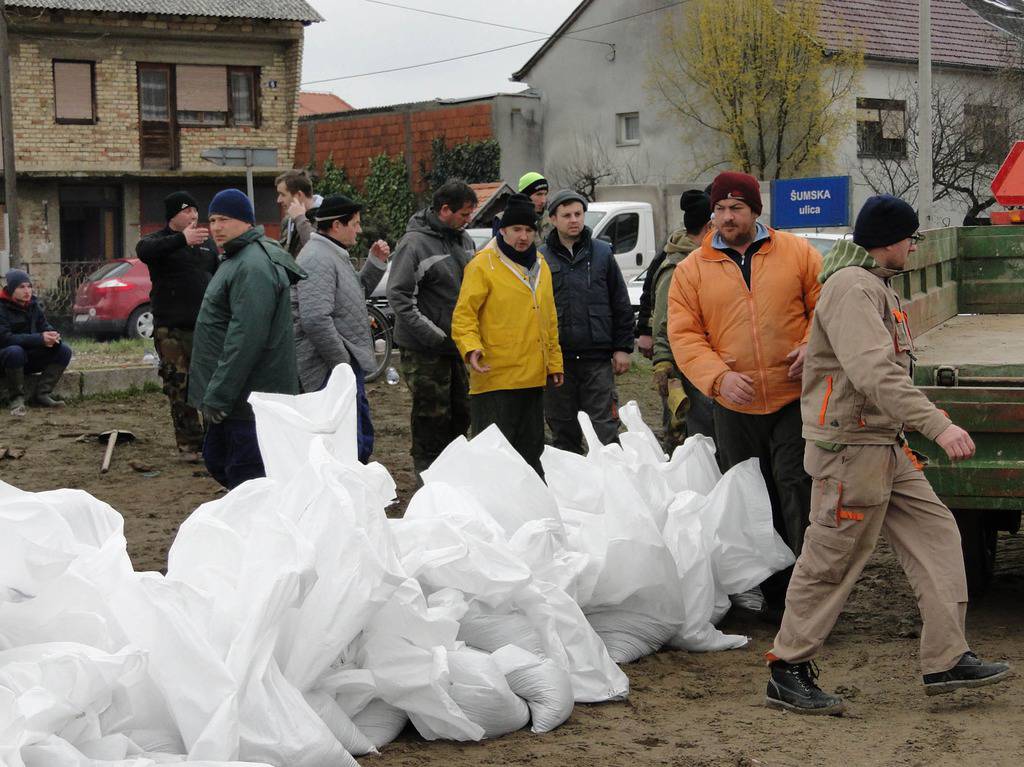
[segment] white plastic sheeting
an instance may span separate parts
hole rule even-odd
[[[394,498],[394,484],[384,467],[355,462],[354,379],[348,366],[339,366],[324,392],[297,396],[252,395],[267,474],[198,509],[184,522],[170,551],[167,574],[135,573],[127,556],[122,519],[112,508],[79,490],[25,493],[0,482],[0,765],[15,767],[147,767],[151,765],[349,765],[393,739],[409,721],[427,739],[479,740],[531,725],[535,732],[551,731],[569,717],[574,703],[623,698],[629,682],[617,665],[668,645],[695,650],[727,649],[747,640],[720,634],[713,624],[730,594],[745,590],[793,560],[772,529],[766,489],[753,462],[719,476],[709,439],[694,437],[667,459],[632,403],[622,409],[622,445],[600,446],[583,418],[592,450],[584,457],[549,449],[545,453],[546,486],[493,427],[471,441],[459,438],[435,462],[401,520],[387,520],[384,509]]]

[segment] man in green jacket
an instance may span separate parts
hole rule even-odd
[[[227,189],[216,194],[209,207],[210,232],[216,244],[223,250],[222,263],[206,290],[195,327],[189,386],[189,403],[203,413],[208,428],[202,451],[206,467],[214,478],[228,489],[266,474],[257,441],[253,411],[247,401],[251,391],[297,394],[299,390],[290,300],[290,286],[306,276],[281,246],[264,236],[263,228],[255,226],[254,208],[247,196],[237,189]]]
[[[710,199],[705,192],[698,190],[687,190],[680,197],[680,207],[683,212],[683,226],[671,234],[664,248],[665,254],[654,275],[654,298],[651,319],[653,346],[654,384],[663,401],[664,425],[663,447],[669,454],[691,434],[702,434],[714,438],[712,401],[685,378],[676,365],[668,339],[668,294],[672,276],[676,266],[698,247],[712,227]]]

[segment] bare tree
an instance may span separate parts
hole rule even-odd
[[[984,85],[965,79],[943,81],[932,89],[933,199],[953,201],[964,206],[964,222],[972,220],[996,202],[990,191],[990,182],[1010,146],[1010,126],[1019,124],[1024,112],[1019,97],[1019,74],[1009,71],[992,76],[990,84]],[[916,83],[904,78],[894,83],[890,89],[889,102],[905,104],[905,118],[899,132],[903,151],[891,152],[865,151],[863,132],[859,137],[859,156],[860,171],[868,185],[877,193],[889,193],[915,202],[918,182],[916,159],[919,154],[918,134],[919,96]]]
[[[612,157],[596,131],[585,133],[575,133],[573,145],[563,160],[553,168],[551,174],[560,186],[571,188],[590,201],[594,200],[598,186],[620,184],[645,184],[649,178],[649,162],[644,154],[640,162],[618,161]]]

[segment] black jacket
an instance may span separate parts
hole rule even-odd
[[[648,268],[643,285],[636,321],[636,336],[652,335],[652,316],[654,304],[654,293],[655,277],[666,257],[666,253],[664,249],[654,257]]]
[[[54,330],[46,318],[42,308],[34,296],[25,308],[17,304],[4,291],[0,291],[0,348],[12,346],[21,346],[24,350],[45,348],[42,333]]]
[[[217,247],[211,238],[200,246],[188,246],[184,234],[165,227],[164,229],[146,236],[137,243],[136,252],[139,258],[149,269],[152,286],[150,296],[156,326],[190,330],[194,328],[205,290],[218,264]]]
[[[590,229],[586,227],[572,254],[560,243],[557,230],[552,230],[541,250],[551,271],[559,328],[559,343],[565,359],[609,359],[614,351],[632,352],[633,346],[633,313],[624,278],[608,243],[592,239]]]
[[[409,221],[406,232],[397,245],[392,256],[387,286],[387,299],[395,315],[395,340],[400,347],[421,353],[458,356],[458,351],[450,337],[452,316],[461,288],[464,269],[475,253],[474,243],[469,234],[443,226],[433,211],[428,208],[413,215]]]

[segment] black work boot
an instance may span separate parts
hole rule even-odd
[[[923,677],[926,694],[930,696],[951,692],[957,689],[979,687],[998,683],[1009,677],[1012,672],[1008,663],[987,663],[978,658],[973,652],[968,651],[962,655],[957,664],[948,671],[926,674]]]
[[[24,394],[24,368],[7,368],[5,371],[5,376],[9,397],[9,411],[12,416],[22,416],[26,415],[26,410]]]
[[[826,693],[819,688],[815,681],[818,676],[817,666],[809,662],[791,664],[780,660],[770,662],[771,677],[767,685],[766,702],[768,706],[800,714],[815,715],[839,715],[845,710],[845,703],[840,697]]]
[[[57,364],[52,364],[45,367],[40,375],[32,403],[44,407],[63,407],[65,402],[52,396],[53,391],[63,374],[65,367]]]

